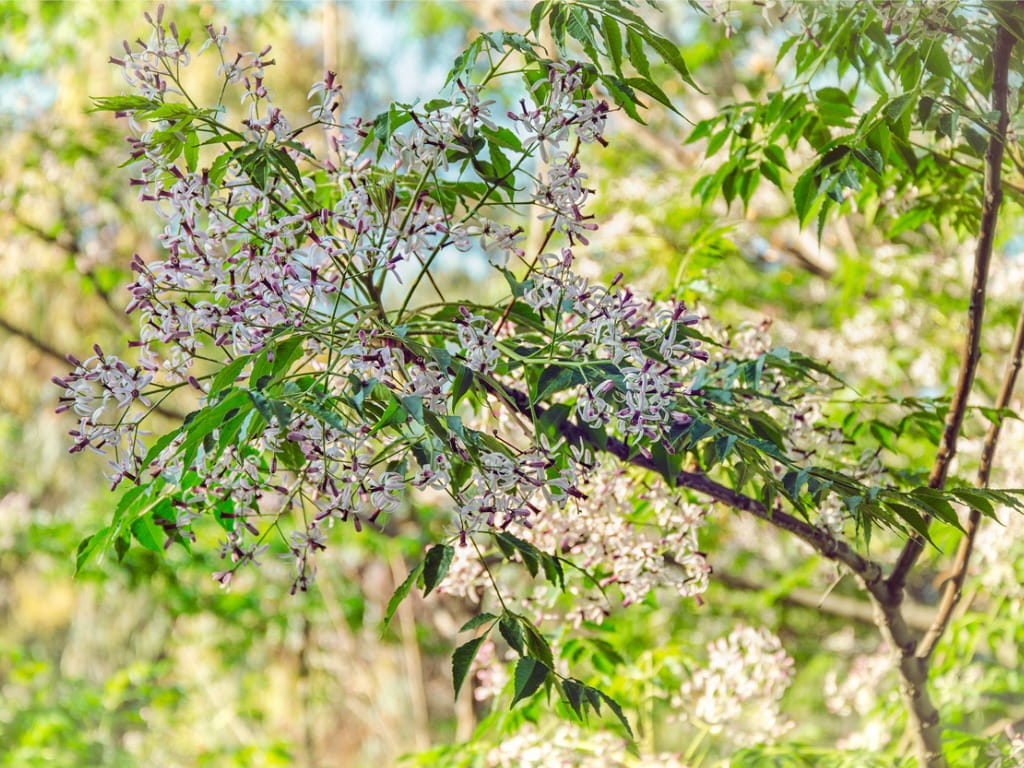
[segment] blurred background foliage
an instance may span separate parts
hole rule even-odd
[[[171,549],[164,558],[136,548],[118,564],[112,554],[73,578],[75,548],[111,511],[98,456],[67,457],[67,420],[54,414],[58,390],[45,382],[65,372],[64,352],[85,353],[94,341],[117,353],[132,335],[123,287],[131,254],[154,255],[156,222],[129,188],[121,124],[88,111],[90,96],[119,93],[123,85],[105,59],[143,30],[141,2],[70,3],[0,0],[0,534],[0,766],[383,766],[400,762],[429,765],[496,764],[493,747],[520,725],[551,733],[539,707],[489,709],[467,692],[453,704],[448,657],[458,628],[472,612],[453,597],[409,600],[382,636],[383,606],[423,542],[410,537],[336,539],[320,561],[316,591],[289,597],[285,563],[268,562],[259,580],[243,580],[226,593],[209,577],[220,561]],[[681,293],[738,334],[771,339],[828,361],[857,385],[860,401],[825,404],[825,416],[856,415],[845,436],[897,466],[930,461],[942,403],[919,408],[920,429],[897,437],[887,425],[901,413],[894,398],[929,398],[949,392],[967,303],[970,241],[934,222],[892,233],[852,202],[820,237],[796,225],[791,198],[763,182],[745,205],[695,195],[695,184],[726,161],[729,148],[709,152],[707,139],[686,143],[693,125],[660,109],[643,125],[616,119],[609,149],[584,153],[602,227],[588,253],[594,276],[619,272],[653,294]],[[721,513],[703,531],[716,573],[703,606],[651,599],[596,626],[563,627],[554,645],[573,657],[574,669],[625,703],[646,751],[685,753],[695,763],[731,755],[738,746],[721,733],[710,739],[675,716],[671,695],[702,657],[705,644],[740,623],[772,628],[796,661],[797,675],[783,705],[796,724],[786,753],[816,765],[812,745],[848,744],[897,756],[900,711],[891,673],[862,679],[879,694],[829,709],[822,704],[851,671],[863,672],[880,647],[869,613],[846,581],[800,546],[749,520]],[[352,112],[373,115],[394,99],[430,98],[459,50],[481,29],[525,29],[529,5],[498,0],[393,2],[171,3],[167,14],[199,40],[204,24],[228,25],[235,48],[254,51],[272,42],[277,65],[267,73],[274,101],[290,114],[303,114],[308,87],[326,67],[341,72]],[[1024,715],[1024,600],[1019,585],[1024,563],[1019,521],[988,540],[987,580],[974,578],[960,614],[936,656],[936,695],[946,721],[963,732],[992,738]],[[665,89],[692,123],[716,116],[726,104],[760,99],[792,74],[776,66],[776,51],[790,28],[756,5],[739,4],[726,26],[678,1],[655,20],[676,41],[706,95],[664,78]],[[1024,282],[1020,209],[1011,205],[1002,219],[981,383],[996,382]],[[910,619],[926,626],[941,583],[942,560],[933,552],[934,568],[910,586],[918,608]],[[440,277],[453,292],[488,294],[476,273],[452,263]],[[1024,430],[1012,425],[1001,448],[1004,467],[1020,466]],[[978,447],[968,442],[956,473],[968,478]],[[1020,486],[1024,479],[1016,468],[997,479],[995,487]],[[979,438],[988,422],[976,409],[967,433]],[[812,156],[791,156],[790,185]],[[756,766],[770,755],[755,750],[735,761]],[[897,219],[905,189],[883,203]],[[869,764],[866,753],[848,752],[852,766]],[[966,738],[964,751],[984,749]],[[880,554],[895,542],[877,540]]]

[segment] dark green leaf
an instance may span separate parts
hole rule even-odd
[[[524,638],[521,626],[519,620],[513,615],[506,613],[501,618],[499,622],[499,629],[502,636],[511,648],[521,655],[524,653]]]
[[[643,37],[633,29],[627,26],[626,50],[627,56],[630,62],[639,74],[644,78],[651,79],[650,66],[644,48]]]
[[[598,691],[600,696],[616,716],[619,721],[623,726],[631,739],[635,738],[631,727],[620,705],[613,699],[605,693]]]
[[[455,550],[449,545],[434,545],[427,553],[424,560],[423,568],[424,596],[428,595],[445,577],[449,569]]]
[[[452,672],[454,696],[457,697],[474,659],[481,645],[488,635],[486,633],[460,646],[454,652],[452,658]]]
[[[582,720],[583,717],[582,704],[584,685],[573,679],[564,679],[561,684],[563,692],[570,706],[577,717]]]
[[[523,657],[518,660],[514,675],[514,697],[509,707],[514,707],[516,703],[532,695],[540,688],[550,671],[546,665],[536,659],[528,657]]]

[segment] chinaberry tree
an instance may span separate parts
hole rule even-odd
[[[533,7],[527,31],[483,33],[456,59],[443,92],[423,103],[396,104],[370,120],[345,114],[341,77],[331,71],[309,91],[310,114],[297,121],[273,105],[270,49],[235,54],[224,29],[209,27],[198,45],[156,12],[149,36],[113,57],[131,92],[95,100],[127,121],[135,187],[164,219],[159,259],[134,258],[129,313],[139,320],[134,362],[96,350],[61,380],[62,408],[76,415],[72,451],[98,450],[109,454],[111,486],[123,490],[109,524],[81,542],[79,567],[98,551],[201,546],[207,522],[220,530],[221,585],[277,553],[293,564],[293,592],[308,590],[331,536],[384,535],[418,524],[407,499],[424,498],[448,512],[442,525],[420,529],[423,552],[387,608],[388,620],[414,587],[488,598],[461,630],[472,633],[451,658],[456,695],[486,640],[494,634],[515,654],[512,706],[544,689],[569,718],[609,709],[632,736],[629,718],[612,695],[583,681],[555,655],[546,626],[601,621],[611,589],[628,605],[668,587],[683,601],[699,602],[716,559],[697,542],[705,519],[723,506],[791,535],[853,575],[897,661],[909,741],[921,766],[946,766],[941,717],[929,694],[929,662],[957,604],[979,526],[999,506],[1020,507],[1018,496],[986,487],[1024,347],[1024,320],[1019,322],[974,483],[949,478],[978,368],[989,266],[1008,170],[1022,163],[1015,127],[1024,8],[1017,2],[841,3],[791,6],[778,58],[793,57],[793,82],[762,99],[734,104],[696,125],[680,122],[678,141],[705,142],[708,157],[730,152],[694,189],[699,198],[748,204],[763,183],[787,190],[790,163],[806,163],[791,190],[796,218],[822,231],[832,216],[915,188],[917,198],[894,213],[875,205],[875,226],[892,233],[936,221],[977,244],[962,358],[931,466],[893,469],[848,448],[856,417],[825,430],[807,409],[845,385],[826,363],[769,343],[741,344],[715,322],[715,306],[683,301],[673,285],[654,298],[639,294],[620,278],[595,281],[575,268],[599,225],[589,210],[586,150],[617,151],[606,121],[614,111],[643,123],[646,100],[679,115],[666,78],[701,91],[677,46],[652,23],[649,10],[616,0],[545,0]],[[959,531],[959,546],[928,631],[912,630],[903,611],[906,582],[938,528]],[[740,627],[715,647],[722,658],[761,653],[758,687],[773,696],[791,672],[775,638]],[[451,258],[489,265],[508,287],[497,302],[450,294],[438,277]],[[194,100],[183,73],[195,61],[213,60],[223,87],[212,105]],[[145,419],[170,397],[196,405],[173,430],[149,436]],[[892,562],[880,561],[871,546],[882,536],[906,541]],[[716,685],[697,671],[689,695],[701,697]],[[226,106],[239,98],[245,113],[235,125]],[[524,586],[501,575],[512,568],[530,575]]]

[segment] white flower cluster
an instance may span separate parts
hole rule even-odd
[[[486,765],[492,768],[613,768],[683,768],[684,764],[676,755],[663,753],[628,756],[626,742],[609,733],[585,731],[578,727],[564,724],[548,732],[531,725],[524,726],[515,734],[505,739],[488,753]]]
[[[990,593],[1012,601],[1019,606],[1024,605],[1024,540],[1024,516],[1019,511],[1006,508],[997,508],[997,520],[984,521],[976,537],[971,568],[981,583]]]
[[[708,663],[694,671],[691,679],[682,686],[678,695],[673,697],[672,705],[687,711],[694,720],[723,735],[740,747],[772,742],[792,727],[792,722],[781,712],[780,701],[792,677],[793,659],[785,652],[779,639],[763,628],[757,629],[740,625],[728,635],[708,644]]]
[[[69,433],[75,441],[69,451],[74,453],[89,449],[102,453],[109,447],[115,450],[115,458],[111,463],[114,471],[109,476],[115,488],[125,476],[135,480],[141,456],[137,438],[138,425],[152,404],[144,393],[153,380],[153,373],[139,367],[131,368],[116,356],[108,355],[96,344],[94,355],[81,362],[69,354],[69,361],[75,365],[74,371],[62,378],[54,377],[53,382],[64,390],[57,412],[71,410],[79,419],[78,427]]]
[[[896,663],[891,649],[883,645],[874,653],[855,656],[848,670],[842,676],[834,669],[827,673],[824,683],[825,703],[829,711],[837,715],[858,717],[861,728],[848,734],[836,745],[844,749],[866,749],[876,751],[884,748],[891,737],[891,729],[885,719],[869,716],[878,709],[880,690],[884,689],[884,681],[893,675]]]
[[[659,440],[672,425],[687,425],[691,418],[677,408],[687,392],[686,383],[694,365],[709,358],[698,342],[682,331],[701,320],[681,302],[655,302],[642,299],[615,281],[608,287],[593,284],[573,270],[574,255],[566,248],[560,255],[544,254],[523,298],[538,313],[550,312],[557,316],[568,357],[612,364],[622,380],[609,377],[607,367],[594,366],[587,382],[579,387],[575,410],[581,421],[597,428],[613,423],[628,438]]]
[[[658,485],[638,492],[641,481],[624,470],[604,466],[590,473],[570,502],[560,507],[556,504],[534,505],[517,519],[516,535],[547,553],[565,557],[600,580],[601,589],[615,586],[621,594],[623,606],[639,602],[656,589],[669,589],[680,596],[698,599],[706,591],[711,568],[698,546],[698,529],[703,523],[705,509],[687,502]],[[523,601],[525,610],[538,622],[551,618],[601,623],[608,613],[608,601],[598,589],[570,581],[566,588],[573,597],[570,613],[566,616],[558,605],[560,592],[540,584]],[[479,602],[490,582],[472,546],[456,547],[452,565],[438,591]]]
[[[544,551],[565,554],[582,567],[604,571],[604,586],[615,584],[622,592],[624,605],[640,602],[652,591],[659,588],[670,588],[682,597],[695,597],[706,591],[710,568],[698,547],[697,532],[706,510],[686,502],[660,486],[637,493],[637,478],[622,470],[598,471],[580,490],[586,498],[537,520],[524,536]],[[629,517],[640,517],[644,522],[630,522]],[[643,508],[640,515],[635,509],[637,505]]]

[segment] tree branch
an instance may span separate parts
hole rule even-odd
[[[64,365],[69,364],[66,356],[30,332],[12,324],[4,318],[0,316],[0,329],[10,335],[21,339],[40,352]],[[161,404],[153,405],[153,411],[167,418],[179,421],[184,420],[185,414],[169,408]]]
[[[981,520],[981,513],[975,508],[971,508],[964,534],[959,543],[950,578],[946,583],[938,611],[933,622],[917,647],[916,656],[922,659],[929,659],[946,628],[953,612],[960,599],[974,543]],[[1008,407],[1022,366],[1022,354],[1024,350],[1024,305],[1022,305],[1011,346],[1011,355],[1004,372],[1004,377],[995,404],[997,411]],[[997,417],[991,424],[986,434],[975,484],[980,488],[987,487],[1002,424],[1002,419]]]
[[[822,612],[844,619],[876,627],[876,610],[872,603],[852,597],[831,593],[825,594],[813,589],[796,587],[775,598],[778,602]],[[930,626],[932,618],[932,609],[921,604],[904,602],[900,607],[911,630],[923,632]],[[725,572],[716,567],[710,577],[728,588],[749,591],[764,591],[764,585],[737,575]]]
[[[675,478],[675,485],[688,488],[738,510],[747,512],[802,539],[826,558],[842,563],[858,576],[869,590],[881,596],[885,594],[881,568],[878,564],[861,556],[845,543],[823,530],[780,510],[770,510],[761,502],[717,482],[701,472],[680,471]],[[563,421],[557,427],[559,434],[571,442],[581,442],[596,450],[611,454],[625,463],[656,472],[660,472],[652,459],[641,453],[634,453],[626,443],[610,435],[604,448],[593,443],[588,432],[573,422]],[[493,394],[512,406],[518,413],[533,422],[540,421],[547,409],[532,403],[525,393],[506,387],[499,390],[484,380],[483,385]]]
[[[82,251],[77,234],[72,234],[65,239],[46,231],[23,217],[15,211],[13,215],[16,224],[39,239],[64,251],[70,255],[78,268],[78,257],[82,256]],[[117,306],[109,292],[101,284],[94,270],[79,268],[79,272],[88,280],[104,304],[113,316],[116,322],[124,328],[131,327],[123,308]],[[65,217],[70,215],[65,210]]]
[[[999,24],[996,34],[993,56],[992,108],[999,116],[988,142],[985,158],[985,171],[981,221],[976,249],[966,335],[957,385],[952,398],[934,464],[929,477],[929,487],[940,489],[945,485],[949,468],[956,452],[959,435],[980,356],[980,345],[987,283],[999,210],[1003,196],[1001,173],[1008,119],[1009,63],[1015,39],[1009,29]],[[924,548],[924,537],[916,533],[909,538],[900,554],[888,579],[888,586],[894,598],[902,595],[909,572]]]

